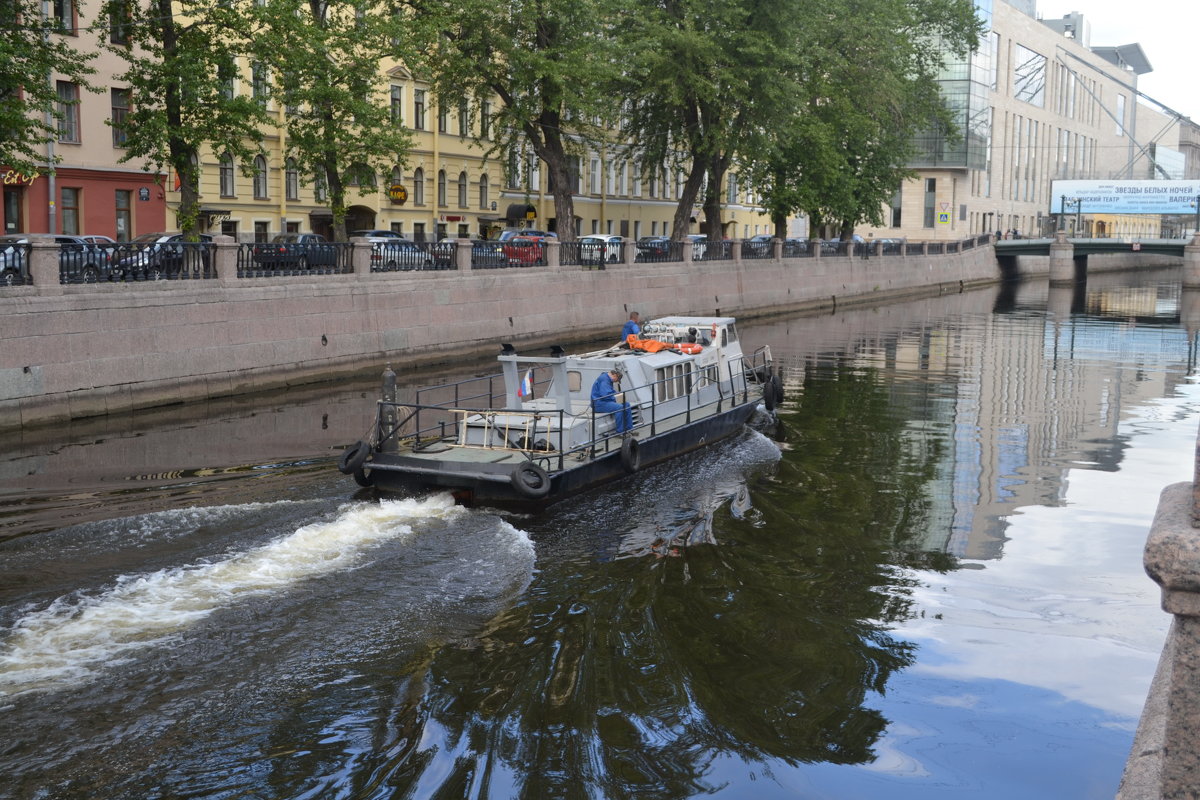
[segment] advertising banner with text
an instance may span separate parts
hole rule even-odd
[[[1195,214],[1200,197],[1200,181],[1132,180],[1054,180],[1052,184],[1051,213],[1084,214],[1169,214],[1181,215]]]

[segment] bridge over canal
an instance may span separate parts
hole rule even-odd
[[[1067,238],[1062,232],[1053,238],[998,240],[994,242],[994,251],[1002,272],[1010,275],[1016,272],[1016,259],[1020,256],[1050,256],[1050,284],[1067,284],[1086,279],[1088,255],[1131,253],[1168,255],[1184,259],[1184,286],[1200,286],[1200,233],[1190,240],[1176,239],[1147,239],[1133,240],[1082,238]]]

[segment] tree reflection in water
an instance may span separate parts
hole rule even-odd
[[[410,797],[684,797],[716,791],[728,782],[716,762],[731,755],[768,773],[772,762],[866,763],[888,720],[869,706],[869,694],[883,692],[891,674],[913,662],[913,646],[890,636],[887,627],[909,614],[907,567],[949,569],[949,558],[915,547],[927,517],[926,486],[938,454],[904,447],[904,421],[872,373],[842,369],[837,380],[811,381],[776,433],[784,446],[781,460],[762,458],[757,465],[701,456],[671,470],[650,471],[611,505],[597,498],[546,519],[538,542],[588,536],[595,541],[589,558],[540,559],[542,569],[523,602],[501,615],[483,636],[436,653],[422,679],[421,699],[394,707],[390,729],[410,733],[376,747],[393,755],[373,779]]]

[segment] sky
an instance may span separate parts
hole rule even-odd
[[[1091,47],[1139,43],[1154,70],[1139,77],[1138,87],[1142,92],[1200,124],[1200,81],[1197,77],[1197,59],[1200,52],[1200,3],[1195,0],[1036,0],[1039,16],[1044,19],[1060,18],[1074,10],[1083,15],[1091,27]]]

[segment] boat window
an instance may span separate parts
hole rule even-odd
[[[657,400],[661,402],[683,396],[691,391],[693,383],[693,377],[692,362],[687,362],[657,369],[655,375],[657,390]]]
[[[582,384],[581,372],[575,370],[568,370],[568,391],[573,393],[580,391]]]
[[[738,340],[737,331],[736,333],[735,325],[731,323],[725,329],[727,333],[728,342],[737,342]]]

